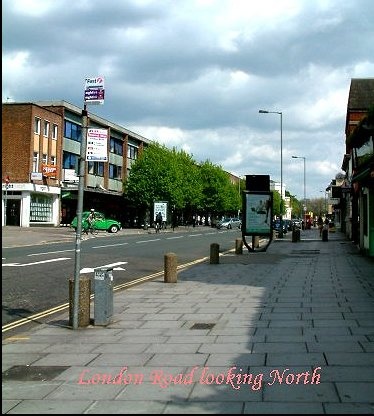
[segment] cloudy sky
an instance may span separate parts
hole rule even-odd
[[[351,79],[374,77],[374,2],[369,0],[83,0],[2,0],[3,37],[2,42],[2,101],[25,102],[44,100],[64,100],[77,106],[83,106],[84,82],[86,77],[105,76],[105,101],[104,105],[89,105],[89,111],[159,143],[187,151],[198,162],[207,160],[238,176],[249,174],[270,175],[272,180],[280,182],[281,174],[287,190],[300,199],[304,197],[304,156],[306,169],[306,198],[324,198],[324,190],[341,170],[345,138],[344,134],[347,103]],[[275,113],[259,114],[259,108]]]

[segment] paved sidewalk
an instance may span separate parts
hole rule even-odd
[[[221,256],[219,264],[203,263],[178,271],[178,283],[166,283],[160,278],[114,294],[114,309],[112,323],[106,327],[94,326],[73,330],[68,327],[68,317],[66,313],[20,336],[3,340],[3,370],[2,403],[3,413],[106,414],[124,413],[169,414],[263,413],[267,414],[294,413],[308,414],[313,413],[374,413],[374,261],[357,253],[357,248],[339,232],[329,235],[329,241],[322,243],[317,230],[302,231],[300,242],[292,243],[289,237],[274,241],[265,253],[228,254]]]

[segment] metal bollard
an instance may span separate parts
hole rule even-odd
[[[169,252],[171,253],[166,253],[164,257],[164,282],[167,283],[177,283],[177,257],[175,253]]]
[[[90,325],[90,301],[91,283],[91,279],[87,276],[80,276],[79,281],[79,297],[78,304],[79,302],[78,311],[78,327],[86,327]],[[74,278],[70,278],[69,281],[69,325],[73,327],[74,295],[74,285],[75,281]]]
[[[210,246],[210,264],[219,264],[219,244],[215,243],[212,243]]]
[[[113,268],[102,267],[94,269],[94,290],[95,294],[94,301],[94,325],[108,325],[111,321],[113,313],[113,273],[112,275]]]
[[[239,239],[236,239],[235,244],[235,254],[243,254],[243,242],[241,238],[237,238]]]
[[[298,235],[298,231],[297,229],[293,229],[292,232],[292,242],[298,242],[299,240]]]

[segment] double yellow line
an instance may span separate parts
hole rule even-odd
[[[46,317],[65,310],[71,305],[68,302],[63,304],[55,307],[19,320],[2,326],[2,334],[8,331],[29,323],[36,321],[38,319]],[[131,287],[153,279],[159,277],[164,274],[164,270],[147,276],[145,276],[129,282],[117,285],[113,287],[113,292]],[[205,257],[188,263],[182,264],[184,265],[177,266],[177,271],[205,261],[209,258]],[[91,301],[94,297],[94,293],[90,295]]]

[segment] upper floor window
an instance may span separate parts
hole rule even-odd
[[[58,134],[58,125],[54,124],[53,123],[52,138],[52,139],[57,140]]]
[[[75,123],[65,120],[64,125],[64,137],[80,142],[82,141],[82,127],[79,125]]]
[[[34,123],[35,121],[34,127],[34,131],[36,134],[40,134],[41,130],[41,119],[37,117],[35,117]]]
[[[56,156],[51,156],[50,159],[51,165],[54,165],[55,167],[56,163]]]
[[[127,156],[128,159],[137,159],[138,155],[138,148],[134,146],[130,145],[128,145]]]
[[[48,155],[47,154],[43,154],[42,161],[43,164],[47,164],[48,162]]]
[[[63,154],[63,168],[66,169],[75,169],[76,172],[78,172],[78,164],[79,156],[75,154],[68,152],[64,151]]]
[[[47,137],[49,136],[49,132],[50,124],[48,121],[44,121],[44,127],[43,134],[46,138]]]
[[[123,155],[123,144],[122,140],[117,139],[112,137],[110,137],[110,152],[121,156]]]
[[[91,174],[99,176],[104,176],[104,162],[88,162],[88,173]]]
[[[117,165],[111,164],[109,164],[109,177],[110,179],[114,179],[121,180],[122,178],[122,167]]]
[[[33,154],[33,168],[32,166],[33,172],[38,172],[39,166],[39,153],[35,152]]]

